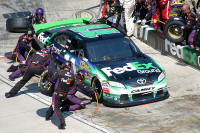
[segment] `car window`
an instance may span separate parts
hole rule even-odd
[[[53,38],[54,41],[59,44],[64,48],[66,47],[66,43],[68,46],[70,42],[71,44],[71,41],[69,35],[65,34],[59,34]]]
[[[115,60],[124,58],[128,58],[136,56],[138,54],[139,50],[132,41],[130,41],[124,38],[113,38],[115,39],[101,40],[97,41],[88,43],[86,46],[88,59],[92,62],[98,62],[100,61]]]

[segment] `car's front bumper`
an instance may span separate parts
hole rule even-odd
[[[155,95],[152,91],[152,93],[144,94],[133,94],[127,95],[129,94],[123,94],[119,96],[116,96],[104,94],[104,97],[103,104],[107,106],[116,107],[122,107],[133,106],[143,104],[150,103],[163,100],[168,98],[169,96],[169,94],[167,90],[165,91],[161,89],[162,90],[159,90]]]

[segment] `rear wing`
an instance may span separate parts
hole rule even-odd
[[[39,34],[39,33],[47,31],[47,30],[63,26],[69,27],[70,26],[74,26],[78,24],[80,25],[83,24],[89,24],[90,20],[88,17],[82,17],[84,18],[69,19],[61,21],[51,22],[46,23],[42,24],[36,24],[34,27],[35,33]]]

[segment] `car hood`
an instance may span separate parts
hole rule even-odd
[[[96,67],[102,71],[108,78],[108,80],[112,81],[123,82],[123,83],[134,82],[139,79],[141,78],[144,79],[144,77],[147,81],[151,81],[152,82],[157,79],[160,74],[162,71],[160,67],[150,58],[146,56],[142,57],[129,59],[124,59],[113,61],[107,61],[103,62],[95,63]]]

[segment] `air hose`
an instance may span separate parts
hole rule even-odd
[[[131,126],[127,126],[115,125],[106,125],[99,123],[94,122],[93,118],[94,118],[96,113],[98,112],[99,108],[99,103],[96,92],[94,91],[97,103],[96,101],[96,107],[91,116],[90,119],[92,123],[98,126],[104,127],[115,128],[119,128],[130,129],[134,129],[142,131],[156,132],[160,132],[169,131],[176,128],[185,126],[186,125],[199,121],[200,121],[200,118],[195,119],[186,121],[184,121],[181,123],[176,124],[173,126],[167,128],[159,129],[151,129],[139,128]]]

